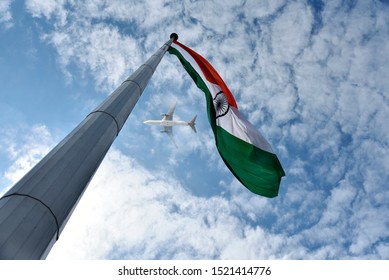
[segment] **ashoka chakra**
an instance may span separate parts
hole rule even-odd
[[[216,113],[216,118],[222,117],[222,116],[226,115],[229,109],[229,106],[228,101],[225,95],[221,90],[220,92],[218,92],[213,100]]]

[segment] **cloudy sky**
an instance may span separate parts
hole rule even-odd
[[[287,174],[282,181],[279,196],[271,199],[255,195],[242,186],[225,167],[216,150],[206,114],[204,94],[197,88],[174,56],[166,54],[146,89],[100,167],[47,259],[389,259],[389,133],[387,122],[389,118],[389,1],[286,0],[236,1],[181,1],[157,0],[153,1],[105,0],[82,1],[70,0],[1,0],[0,5],[0,195],[6,191],[167,40],[172,32],[178,33],[180,41],[206,57],[220,73],[235,96],[240,110],[271,143]],[[178,148],[156,127],[144,125],[143,120],[159,118],[176,101],[176,120],[189,120],[197,114],[197,135],[187,127],[174,128]]]

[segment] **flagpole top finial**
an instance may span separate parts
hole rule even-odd
[[[173,33],[170,35],[170,39],[177,40],[178,40],[178,36],[177,33]]]

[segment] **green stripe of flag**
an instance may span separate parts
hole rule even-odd
[[[285,175],[281,165],[276,155],[262,150],[232,135],[220,127],[217,127],[217,147],[225,163],[244,186],[254,193],[268,197],[274,197],[278,194],[281,177]]]

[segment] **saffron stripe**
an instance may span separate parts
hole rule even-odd
[[[191,55],[198,65],[200,69],[203,73],[207,81],[211,82],[211,83],[219,85],[222,90],[226,96],[229,104],[231,106],[238,108],[235,100],[231,92],[223,80],[217,72],[209,62],[200,55],[194,51],[182,44],[177,41],[172,42],[172,47],[174,47],[174,45],[178,45]]]

